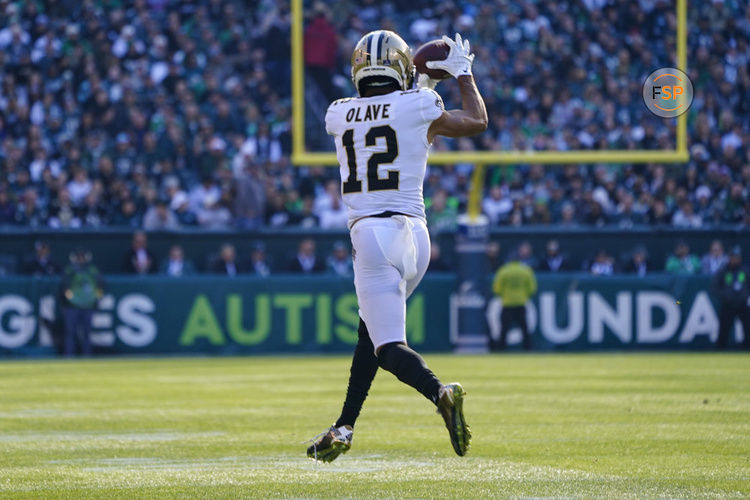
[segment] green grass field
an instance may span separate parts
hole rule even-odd
[[[427,400],[386,372],[380,371],[355,431],[352,450],[331,464],[321,465],[305,458],[303,441],[325,429],[338,414],[348,375],[348,357],[282,357],[122,359],[71,361],[12,361],[0,363],[0,497],[125,498],[478,498],[503,497],[660,498],[750,498],[750,356],[741,354],[592,354],[588,355],[426,356],[428,363],[444,381],[460,380],[469,394],[464,407],[475,438],[468,457],[455,457],[441,419]]]

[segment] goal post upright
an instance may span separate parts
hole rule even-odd
[[[305,141],[305,106],[304,83],[304,62],[303,51],[304,11],[303,0],[291,0],[291,48],[292,124],[292,149],[291,162],[296,165],[305,164],[299,161],[300,154],[304,156],[306,150]],[[335,159],[331,165],[335,164]]]

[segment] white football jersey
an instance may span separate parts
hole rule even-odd
[[[340,99],[330,105],[325,117],[327,133],[334,136],[342,183],[343,200],[348,209],[349,228],[357,220],[363,217],[391,211],[425,219],[423,184],[430,145],[427,139],[427,132],[431,123],[442,115],[444,107],[441,97],[434,90],[421,88],[407,91],[398,91],[378,96]]]

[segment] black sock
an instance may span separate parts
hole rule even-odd
[[[360,412],[378,368],[378,360],[374,353],[374,348],[365,324],[360,318],[358,333],[358,342],[353,356],[347,392],[341,414],[336,423],[336,427],[347,425],[353,426]]]
[[[428,367],[420,355],[402,343],[390,343],[381,347],[378,357],[379,365],[396,376],[401,381],[413,387],[436,405],[441,383],[435,375]]]

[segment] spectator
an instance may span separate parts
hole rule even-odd
[[[597,201],[593,200],[589,202],[585,211],[584,220],[586,224],[598,227],[604,226],[609,223],[608,217],[602,206],[602,204]]]
[[[11,201],[8,191],[4,189],[0,189],[0,226],[12,224],[15,220],[15,210],[14,205]]]
[[[713,240],[710,246],[709,252],[704,255],[701,260],[701,270],[703,274],[713,275],[728,262],[728,258],[725,254],[723,245],[720,240]]]
[[[67,189],[61,189],[56,200],[51,204],[49,211],[49,217],[48,222],[50,227],[55,228],[78,228],[83,224],[79,216],[79,212],[74,205],[70,195]]]
[[[499,268],[501,264],[500,255],[500,244],[496,241],[489,241],[486,248],[487,264],[489,269],[495,269]]]
[[[196,270],[194,265],[191,261],[184,258],[184,253],[182,247],[179,245],[173,245],[170,249],[168,258],[163,261],[160,268],[160,273],[172,277],[182,277],[196,274]]]
[[[302,201],[302,208],[297,212],[291,214],[288,218],[288,224],[291,225],[297,226],[303,229],[308,229],[318,227],[320,226],[320,219],[314,212],[314,201],[312,197],[305,197]],[[276,217],[281,217],[281,214],[276,214]]]
[[[133,234],[130,248],[125,255],[123,259],[122,269],[125,273],[130,274],[144,275],[154,273],[157,268],[155,259],[152,253],[147,247],[148,242],[146,234],[142,231],[138,231]]]
[[[329,179],[324,182],[324,189],[317,193],[313,202],[313,212],[320,217],[323,212],[333,206],[334,200],[341,198],[341,187],[339,181],[335,179]]]
[[[531,245],[528,241],[523,241],[519,246],[517,252],[517,259],[523,264],[527,265],[533,270],[538,269],[538,262],[537,258],[533,254],[533,249]]]
[[[249,271],[259,277],[268,277],[271,273],[271,266],[267,257],[265,245],[261,242],[257,242],[253,246],[251,253]]]
[[[254,151],[256,161],[263,162],[268,162],[276,164],[282,161],[283,149],[279,135],[275,132],[271,130],[267,122],[261,121],[258,125],[257,129],[254,134],[247,139],[246,144]]]
[[[283,194],[277,191],[272,191],[269,194],[266,206],[266,211],[265,223],[267,227],[274,228],[283,227],[290,223],[292,217],[285,203],[285,198]],[[313,221],[313,227],[317,222],[317,217],[312,212],[312,199],[307,196],[308,210]]]
[[[265,216],[266,193],[264,187],[264,181],[260,167],[246,160],[246,164],[241,175],[237,177],[236,184],[236,194],[234,204],[234,211],[236,224],[239,228],[248,229],[256,229],[262,226]]]
[[[353,264],[351,254],[344,242],[340,241],[336,241],[333,246],[332,254],[327,257],[326,263],[328,271],[339,276],[353,276]]]
[[[315,252],[316,248],[315,241],[310,238],[305,238],[299,243],[297,253],[291,260],[288,266],[288,271],[294,273],[300,273],[307,274],[324,272],[325,268],[324,263],[317,256]]]
[[[33,257],[27,261],[24,267],[24,273],[30,275],[38,277],[49,276],[54,276],[60,273],[60,268],[54,261],[51,256],[51,252],[49,242],[42,240],[35,241],[34,250],[35,252]]]
[[[495,225],[501,224],[507,220],[508,215],[511,211],[513,207],[512,201],[504,195],[502,186],[496,185],[490,188],[489,195],[483,200],[482,207],[483,211],[489,218],[490,224]]]
[[[112,219],[114,225],[124,227],[135,228],[140,226],[140,220],[136,205],[134,201],[130,199],[124,199],[115,210]]]
[[[698,214],[694,213],[694,209],[692,203],[686,199],[680,204],[680,208],[675,212],[672,218],[672,225],[676,227],[685,228],[700,228],[703,224],[703,218]]]
[[[532,347],[532,342],[526,319],[526,306],[532,295],[536,293],[537,287],[536,279],[532,268],[522,262],[517,254],[506,264],[497,271],[493,283],[493,291],[502,300],[501,323],[499,340],[495,343],[491,339],[491,349],[496,350],[504,350],[506,346],[506,339],[507,333],[514,324],[518,325],[521,329],[524,349],[529,351]]]
[[[22,198],[17,205],[14,218],[17,225],[33,228],[38,228],[45,224],[47,220],[47,212],[39,205],[37,192],[32,188],[28,188],[23,193]]]
[[[331,206],[323,210],[320,215],[320,227],[324,229],[346,229],[348,221],[348,212],[340,197],[336,196],[332,200]]]
[[[229,243],[226,243],[221,246],[219,255],[209,263],[209,273],[218,274],[232,277],[245,272],[244,267],[237,260],[235,246]]]
[[[576,211],[575,206],[571,203],[568,202],[563,204],[561,208],[560,225],[563,227],[571,227],[576,226],[579,224],[576,219]]]
[[[190,192],[189,199],[189,203],[190,209],[193,213],[198,214],[203,210],[211,207],[217,204],[221,197],[221,190],[216,184],[212,176],[208,175],[202,177],[201,182],[194,187]]]
[[[338,45],[337,34],[330,21],[331,15],[329,8],[322,2],[316,2],[313,6],[313,18],[306,27],[304,33],[304,59],[307,72],[317,84],[328,103],[339,97],[332,82],[332,78],[335,68],[338,63]]]
[[[571,269],[571,267],[567,257],[559,251],[559,241],[552,239],[546,243],[546,252],[545,256],[541,261],[539,265],[539,271],[550,272],[554,272],[567,271]]]
[[[728,261],[714,276],[712,283],[712,293],[720,301],[719,318],[719,333],[716,344],[718,349],[726,349],[736,319],[740,320],[744,333],[743,347],[750,350],[750,283],[748,279],[750,271],[743,266],[741,248],[737,246],[731,250]]]
[[[630,274],[635,274],[639,277],[645,276],[649,271],[649,267],[648,256],[646,248],[642,246],[636,247],[631,256],[623,266],[623,272]]]
[[[590,267],[591,274],[595,276],[609,276],[613,275],[615,271],[614,264],[614,260],[604,249],[600,249],[597,253]]]
[[[687,243],[681,240],[676,245],[673,255],[669,256],[666,262],[665,269],[669,273],[681,275],[688,275],[697,274],[701,269],[701,263],[699,259],[696,255],[690,253],[690,249]]]
[[[197,220],[199,225],[206,229],[230,229],[232,221],[232,214],[230,208],[232,205],[231,195],[227,192],[222,192],[218,200],[206,200],[202,209],[197,211]]]
[[[148,231],[165,230],[174,230],[179,228],[179,223],[175,214],[170,209],[165,200],[159,199],[156,203],[147,210],[143,219],[143,228]]]
[[[635,206],[635,201],[633,195],[629,193],[623,193],[621,202],[617,206],[613,222],[617,224],[618,227],[625,228],[630,228],[637,225],[643,224],[644,220],[643,215],[637,212]]]
[[[81,205],[86,196],[90,193],[93,186],[85,169],[81,168],[77,168],[73,173],[73,178],[67,185],[67,190],[74,205]]]
[[[76,345],[80,343],[80,351],[85,356],[90,356],[92,352],[90,336],[91,324],[91,319],[99,299],[103,296],[103,285],[101,277],[97,269],[91,262],[91,254],[82,248],[78,248],[70,256],[70,264],[65,270],[61,284],[65,331],[64,356],[73,356],[76,352]]]
[[[714,202],[711,197],[712,195],[711,189],[704,185],[699,187],[695,190],[696,204],[695,212],[705,223],[713,220],[715,211]]]
[[[101,227],[108,224],[111,215],[108,207],[101,197],[99,189],[95,188],[84,198],[82,206],[78,208],[79,216],[83,225],[87,227]]]
[[[457,208],[455,200],[449,200],[447,192],[443,189],[439,189],[432,197],[429,201],[429,205],[426,210],[427,224],[431,234],[436,235],[443,231],[452,231],[456,228],[457,212]]]
[[[668,225],[671,221],[671,216],[664,201],[660,199],[655,199],[650,207],[647,215],[647,219],[652,226],[661,226]]]
[[[745,190],[745,186],[738,182],[732,184],[724,200],[722,214],[723,221],[733,224],[740,223],[742,222],[745,214],[745,205],[747,198]]]
[[[189,199],[188,195],[183,191],[176,189],[169,189],[168,193],[173,191],[173,195],[171,195],[169,207],[171,211],[175,214],[179,225],[189,226],[197,224],[197,219],[195,214],[190,210]]]

